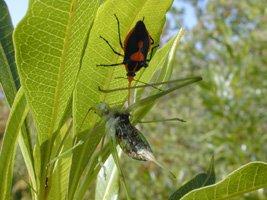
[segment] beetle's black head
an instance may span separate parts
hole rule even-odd
[[[133,33],[139,41],[142,40],[142,41],[146,38],[144,37],[148,37],[147,32],[145,25],[143,21],[138,21],[136,24],[135,28],[134,29]]]

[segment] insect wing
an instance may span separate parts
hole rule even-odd
[[[121,116],[119,121],[116,126],[116,137],[119,144],[122,149],[126,154],[132,158],[137,160],[141,160],[145,161],[149,160],[146,155],[148,153],[153,155],[151,148],[149,144],[141,132],[137,129],[130,123],[128,119],[125,122],[125,117]]]
[[[143,66],[146,66],[147,55],[150,49],[151,43],[150,35],[149,34],[147,30],[143,21],[138,21],[135,27],[130,31],[125,40],[124,45],[124,64],[128,64],[128,71],[132,72],[136,72],[140,70]]]
[[[142,42],[142,46],[141,51],[144,57],[145,62],[146,61],[147,55],[150,49],[151,45],[151,39],[149,34],[143,21],[138,21],[136,25],[133,33],[140,43],[141,42]]]
[[[124,42],[124,61],[126,62],[130,60],[130,57],[131,55],[139,50],[138,45],[138,41],[134,34],[133,36],[134,27],[128,34]]]

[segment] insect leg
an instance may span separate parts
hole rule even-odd
[[[123,48],[120,34],[120,26],[118,17],[117,17],[115,13],[114,15],[117,21],[118,27],[118,32],[120,45],[123,50]]]
[[[119,158],[116,146],[117,146],[116,138],[112,138],[111,136],[111,141],[110,145],[111,145],[112,156],[113,158],[119,173],[120,177],[122,178],[122,182],[126,192],[127,198],[129,200],[130,200],[130,197],[128,189],[126,184],[125,177],[123,173]]]
[[[171,119],[166,119],[156,120],[146,121],[142,121],[138,119],[137,120],[138,123],[146,123],[161,122],[170,121],[174,121],[187,122],[185,120],[178,118],[169,118]]]
[[[75,142],[74,146],[68,150],[67,150],[58,156],[56,157],[48,163],[48,167],[50,165],[59,159],[66,156],[69,153],[79,146],[83,144],[89,137],[101,127],[104,122],[103,120],[98,126],[94,129],[82,140],[81,140],[78,142],[77,143]]]
[[[113,158],[116,165],[124,186],[126,192],[127,198],[129,200],[130,200],[130,197],[128,189],[126,184],[125,177],[123,173],[119,158],[117,151],[117,145],[116,134],[115,125],[117,121],[118,120],[113,120],[110,124],[108,121],[107,126],[108,129],[109,127],[110,135],[110,146]]]
[[[139,82],[145,85],[146,85],[148,84],[144,82],[139,80],[134,79],[133,81]],[[115,79],[127,79],[129,78],[123,77],[115,77]],[[155,89],[156,89],[160,91],[164,91],[154,86],[150,86],[153,87]]]
[[[140,100],[134,104],[133,104],[126,109],[127,112],[131,112],[131,111],[136,109],[143,105],[144,105],[161,97],[167,95],[165,94],[171,93],[171,92],[186,86],[202,80],[202,77],[201,77],[195,76],[197,77],[192,77],[180,79],[173,80],[159,83],[152,84],[152,85],[167,84],[177,82],[182,82],[183,80],[183,83],[179,85],[167,90],[153,95]],[[131,88],[136,88],[141,86],[135,86]],[[148,85],[150,85],[149,83]],[[126,89],[128,89],[127,87]],[[120,90],[122,90],[121,88]]]
[[[109,46],[114,53],[120,56],[125,57],[123,55],[114,50],[112,46],[110,44],[104,37],[100,36],[100,38],[102,38]]]
[[[143,85],[137,86],[133,86],[129,88],[130,87],[120,88],[107,90],[101,89],[98,85],[98,90],[102,92],[107,93],[124,90],[133,89],[139,88],[148,87],[165,84],[169,84],[183,81],[187,81],[185,83],[170,89],[154,95],[146,98],[142,100],[142,103],[138,103],[142,105],[144,100],[146,103],[152,101],[150,100],[158,99],[158,98],[167,94],[175,90],[191,84],[198,81],[201,81],[202,79],[201,77],[195,76],[197,77],[192,77],[179,79],[168,81],[162,82]],[[155,96],[156,98],[153,97]]]
[[[123,63],[115,63],[117,64],[113,64],[107,65],[103,64],[95,65],[97,66],[110,67],[114,66],[123,65]]]
[[[17,172],[16,174],[28,185],[28,187],[32,189],[35,194],[37,194],[37,192],[34,188],[32,184],[33,183],[30,183],[21,175]],[[47,184],[47,179],[46,177],[46,182],[45,187]]]
[[[176,177],[172,171],[170,171],[170,169],[157,160],[156,159],[152,153],[147,151],[146,150],[146,155],[145,155],[148,161],[149,160],[153,162],[166,171],[174,178],[176,178]]]
[[[98,158],[98,161],[101,167],[103,167],[104,174],[105,180],[107,176],[106,171],[106,166],[105,168],[103,161],[102,163],[103,158],[102,160],[103,150],[104,142],[106,134],[106,131],[105,131],[101,141],[101,145],[100,154]]]
[[[159,47],[159,45],[155,45],[157,46],[154,46],[151,50],[150,58],[146,60],[148,61],[146,62],[149,62],[152,58],[153,52],[155,48]]]
[[[151,41],[151,45],[155,44],[154,43],[154,39],[150,36]]]

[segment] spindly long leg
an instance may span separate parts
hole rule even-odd
[[[115,123],[117,123],[116,119],[112,120],[111,122],[111,120],[107,122],[107,128],[109,128],[110,134],[110,146],[113,158],[118,170],[119,174],[122,179],[123,185],[124,185],[127,196],[127,199],[130,200],[129,190],[128,190],[125,179],[120,162],[120,160],[117,151],[117,145],[116,134]]]

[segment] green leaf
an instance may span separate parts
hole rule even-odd
[[[24,18],[18,25],[14,33],[16,52],[16,56],[21,82],[24,88],[27,100],[31,109],[38,132],[38,139],[40,146],[40,164],[36,163],[40,168],[40,179],[38,189],[40,192],[40,199],[44,198],[45,187],[44,187],[46,176],[46,165],[50,159],[50,155],[53,143],[53,134],[60,128],[62,119],[68,107],[76,81],[87,40],[98,4],[97,0],[93,2],[84,0],[78,1],[65,0],[65,1],[57,1],[44,3],[39,1],[32,0],[29,4],[29,8]]]
[[[105,168],[105,171],[103,167],[102,167],[98,174],[97,178],[96,191],[95,200],[101,200],[106,199],[117,200],[119,196],[119,192],[120,186],[118,169],[117,168],[112,156],[111,154],[104,164]],[[122,155],[122,151],[119,146],[117,146],[118,155],[119,157]],[[104,175],[105,172],[107,176],[105,178],[105,173]]]
[[[21,150],[22,156],[23,154],[24,161],[26,165],[30,179],[32,186],[36,191],[37,186],[36,183],[36,173],[34,167],[34,160],[33,155],[32,140],[31,135],[29,127],[30,122],[29,121],[29,116],[27,116],[22,127],[21,128],[21,133],[18,140],[19,146]]]
[[[182,27],[177,34],[177,35],[172,38],[164,47],[157,51],[152,60],[149,64],[149,67],[145,70],[143,72],[143,76],[141,77],[141,81],[146,80],[151,80],[154,74],[154,72],[160,70],[160,74],[158,75],[157,82],[161,82],[170,80],[173,71],[175,58],[176,58],[176,55],[179,43],[184,33],[184,29]],[[137,97],[136,101],[138,101],[142,94],[145,88],[141,88],[143,89],[139,89],[137,93]],[[162,85],[161,89],[165,89],[167,85]],[[155,91],[158,92],[160,91]]]
[[[195,177],[189,181],[173,193],[169,198],[169,200],[177,200],[181,199],[184,195],[193,190],[204,186],[210,185],[215,183],[215,176],[214,165],[214,161],[213,156],[212,158],[209,169],[207,173],[203,173],[199,174]]]
[[[160,75],[158,77],[157,82],[161,82],[170,80],[174,66],[174,62],[178,46],[180,40],[183,35],[184,29],[181,29],[178,34],[174,37],[161,49],[156,53],[151,62],[150,65],[151,68],[148,68],[145,74],[145,76],[149,77],[151,80],[152,76],[151,69],[155,69],[157,70],[161,68],[162,67]],[[148,104],[141,106],[132,113],[134,113],[133,115],[138,119],[142,119],[149,111],[154,105],[157,101],[158,100],[153,100],[155,101],[152,101]],[[137,92],[137,99],[140,100],[140,98],[144,90],[140,90],[140,92]],[[150,96],[156,93],[158,93],[161,91],[155,90],[150,93]],[[160,88],[164,90],[167,86],[166,84],[161,86]],[[142,79],[143,82],[146,79]]]
[[[192,191],[184,196],[181,200],[207,199],[211,200],[228,199],[235,196],[253,191],[258,189],[267,187],[267,164],[262,162],[252,162],[243,166],[235,171],[229,175],[224,179],[216,184],[195,190]]]
[[[1,84],[9,105],[11,107],[15,98],[17,91],[20,86],[15,60],[15,56],[13,42],[12,38],[13,32],[13,27],[6,3],[2,0],[0,0],[0,11],[1,9],[0,16],[0,82]]]
[[[8,103],[11,108],[17,92],[18,88],[19,90],[20,84],[16,66],[14,49],[12,36],[13,34],[13,28],[8,10],[6,4],[2,1],[0,1],[0,11],[1,9],[0,18],[0,41],[1,39],[0,47],[0,81]],[[26,166],[28,170],[31,181],[34,187],[36,186],[35,174],[33,164],[33,158],[32,141],[29,126],[29,120],[27,117],[21,130],[21,135],[19,135],[19,144]]]
[[[110,144],[108,143],[102,147],[102,150],[97,152],[92,158],[90,162],[90,164],[84,177],[80,187],[79,186],[79,190],[75,193],[75,198],[73,199],[78,200],[83,199],[86,192],[91,184],[95,179],[98,175],[98,174],[101,169],[101,165],[99,165],[99,156],[101,156],[103,164],[106,160],[107,160],[111,153],[110,150]]]
[[[115,13],[120,21],[120,30],[122,41],[124,41],[128,33],[135,25],[138,20],[142,20],[145,16],[145,24],[150,34],[157,45],[165,20],[165,14],[172,4],[172,0],[164,1],[147,0],[127,1],[114,0],[114,1],[109,0],[102,4],[97,13],[96,18],[90,36],[88,44],[82,64],[82,66],[74,93],[74,130],[77,135],[79,140],[85,137],[93,128],[100,118],[90,112],[85,121],[84,120],[89,108],[94,106],[96,103],[103,102],[121,104],[127,98],[127,91],[120,91],[115,93],[105,94],[97,90],[98,86],[105,89],[119,88],[128,85],[128,81],[115,79],[115,77],[125,76],[126,72],[124,66],[110,67],[95,67],[99,64],[109,64],[122,62],[122,58],[112,52],[110,48],[103,39],[100,38],[100,35],[109,41],[112,47],[117,51],[123,53],[119,43],[118,29],[117,22],[114,16]],[[70,175],[68,196],[72,198],[76,190],[76,188],[84,170],[102,136],[103,132],[99,130],[92,135],[81,147],[74,150],[73,158]],[[136,77],[138,79],[141,73],[138,73]],[[82,120],[84,122],[81,127]]]
[[[16,151],[17,141],[20,129],[23,123],[25,118],[29,112],[29,108],[27,104],[25,96],[22,89],[18,92],[18,93],[15,99],[7,124],[6,130],[5,130],[3,142],[0,157],[0,199],[10,199],[9,195],[10,195],[11,186],[12,182],[13,172],[14,159]]]
[[[49,176],[48,179],[47,183],[51,190],[49,193],[49,198],[47,199],[55,200],[53,199],[61,200],[65,200],[66,198],[67,189],[68,183],[68,177],[70,165],[71,157],[66,157],[68,158],[63,158],[56,161],[56,163],[51,164],[50,168],[47,168],[52,171],[52,173],[53,177]],[[69,133],[71,127],[68,127],[66,123],[61,129],[60,132],[55,140],[54,145],[54,147],[51,155],[55,155],[55,154],[59,147],[61,142],[64,144],[64,145],[60,152],[62,151],[63,152],[71,148],[72,146],[73,141]],[[55,164],[55,168],[51,168],[54,167],[53,164]]]

